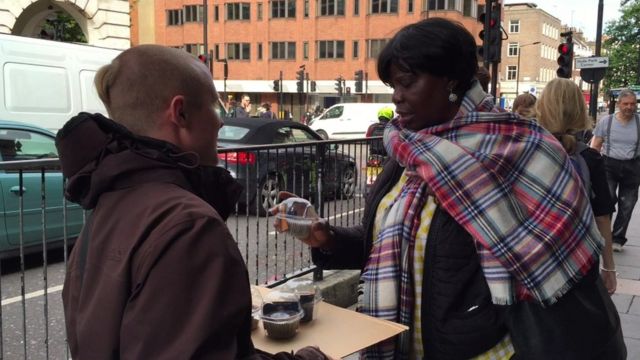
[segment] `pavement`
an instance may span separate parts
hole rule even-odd
[[[624,247],[622,252],[614,253],[614,257],[618,274],[618,284],[617,291],[612,297],[621,319],[623,332],[628,352],[628,359],[640,359],[640,202],[636,205],[627,234],[628,241]]]
[[[617,290],[612,299],[619,313],[628,354],[628,359],[640,359],[640,200],[635,208],[627,234],[628,241],[621,252],[615,252],[614,256],[618,277],[618,285]],[[326,301],[338,306],[353,308],[357,300],[357,284],[359,277],[359,271],[324,271],[324,280],[317,283]],[[349,356],[347,360],[358,359],[354,356]]]

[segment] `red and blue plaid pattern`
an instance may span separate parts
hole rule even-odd
[[[476,242],[482,265],[495,304],[510,304],[522,299],[534,299],[544,305],[552,304],[581,279],[597,260],[604,242],[595,225],[591,208],[568,156],[554,137],[535,122],[500,110],[494,106],[491,97],[483,93],[477,84],[466,95],[458,113],[452,121],[416,132],[401,128],[397,120],[392,120],[385,130],[384,141],[388,153],[407,169],[415,171],[434,193],[442,208],[472,235]],[[416,219],[406,218],[406,226],[414,226]]]

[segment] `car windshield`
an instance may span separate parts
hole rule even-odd
[[[237,126],[232,126],[225,124],[219,131],[218,138],[219,140],[228,141],[237,141],[243,138],[251,129],[243,127]]]

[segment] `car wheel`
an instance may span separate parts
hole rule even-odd
[[[268,210],[277,204],[278,200],[278,193],[280,192],[281,184],[280,177],[276,174],[269,174],[260,182],[258,197],[255,199],[259,202],[256,210],[255,200],[249,210],[253,213],[257,213],[258,216],[267,216]]]
[[[323,130],[319,130],[317,131],[316,131],[318,135],[320,135],[324,140],[328,140],[329,138],[327,133]]]
[[[357,185],[357,174],[355,165],[350,165],[342,170],[340,181],[340,190],[336,195],[341,197],[341,199],[348,199],[352,198],[355,194],[356,189]]]

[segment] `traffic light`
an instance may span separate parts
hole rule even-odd
[[[572,73],[573,59],[573,49],[572,34],[563,33],[561,36],[566,36],[565,41],[558,46],[558,50],[559,56],[557,62],[559,66],[556,73],[558,77],[563,78],[571,78]]]
[[[280,81],[281,80],[277,79],[273,81],[273,86],[274,92],[279,92],[280,90]]]
[[[311,81],[310,84],[310,91],[312,92],[316,92],[317,87],[316,86],[316,81]]]
[[[359,70],[355,72],[355,92],[358,93],[362,93],[363,91],[363,84],[364,74],[363,70]]]
[[[207,64],[207,55],[205,54],[200,54],[199,56],[198,54],[198,59],[202,62],[206,64]]]
[[[303,93],[304,91],[304,85],[305,73],[304,69],[301,69],[296,72],[297,83],[296,81],[297,88],[297,92],[299,93]]]
[[[335,89],[340,97],[343,93],[342,82],[342,78],[341,76],[335,79]]]
[[[488,25],[486,22],[486,13],[481,13],[477,20],[484,24],[483,28],[478,35],[484,44],[478,47],[478,55],[483,58],[488,62],[500,62],[501,58],[502,32],[500,23],[501,11],[500,5],[498,4],[492,8]],[[484,45],[488,44],[488,54],[484,54]]]

